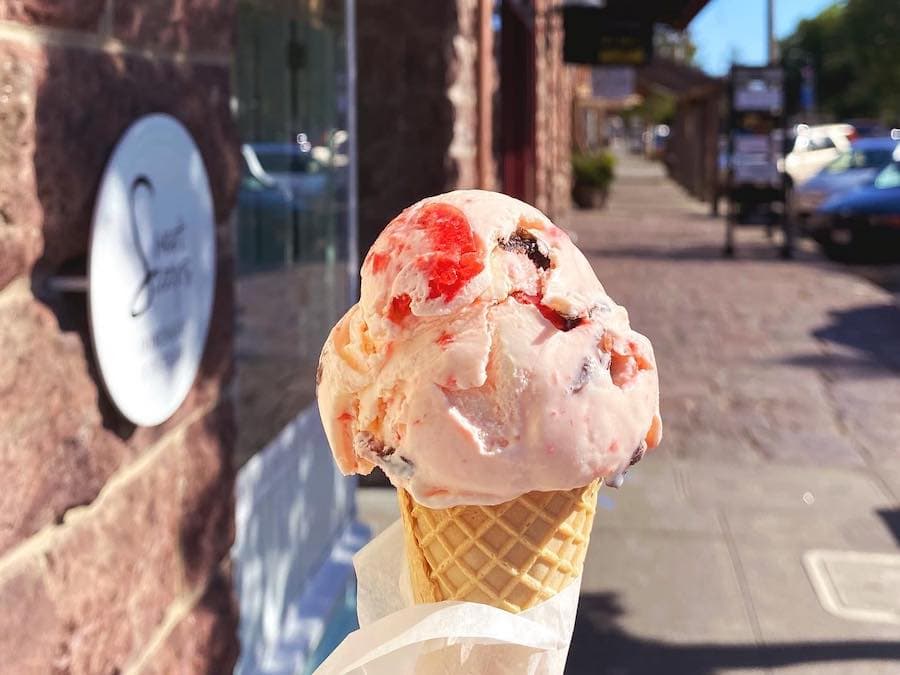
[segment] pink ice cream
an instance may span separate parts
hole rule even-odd
[[[467,189],[429,198],[405,210],[388,225],[370,250],[362,266],[361,298],[334,327],[323,349],[317,380],[320,414],[337,463],[343,473],[367,473],[378,464],[396,487],[407,489],[418,503],[435,508],[464,504],[497,504],[533,490],[564,490],[586,485],[596,478],[618,477],[661,439],[657,372],[650,340],[630,328],[627,312],[607,295],[588,262],[565,233],[534,208],[506,195]]]

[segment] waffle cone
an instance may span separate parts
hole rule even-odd
[[[431,509],[417,503],[402,488],[398,493],[405,534],[406,551],[415,602],[419,604],[449,600],[460,600],[483,603],[517,613],[552,597],[581,574],[595,512],[599,480],[587,486],[566,491],[532,492],[496,506],[460,506],[443,509]]]

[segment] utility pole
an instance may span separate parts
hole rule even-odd
[[[768,65],[775,65],[778,60],[778,46],[776,40],[774,28],[774,0],[767,0],[767,43]]]

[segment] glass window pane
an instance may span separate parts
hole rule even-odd
[[[348,260],[352,218],[349,208],[348,91],[344,3],[321,0],[286,2],[270,1],[240,2],[234,76],[235,112],[242,141],[242,175],[235,226],[237,273],[236,397],[238,420],[238,461],[243,461],[266,444],[314,399],[316,365],[320,348],[329,330],[350,303],[350,284]]]

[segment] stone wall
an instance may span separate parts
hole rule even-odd
[[[479,0],[458,0],[434,3],[382,0],[358,0],[358,129],[360,205],[360,249],[363,256],[382,228],[405,207],[423,197],[456,188],[475,187],[479,184],[477,146],[478,116],[478,38]],[[571,173],[570,164],[572,77],[562,60],[562,19],[549,0],[536,0],[534,23],[536,71],[535,205],[557,219],[570,208]],[[494,63],[492,92],[502,75]],[[487,185],[501,185],[498,175],[486,176]],[[497,171],[494,159],[487,163]]]
[[[142,3],[107,0],[7,0],[0,3],[0,608],[0,671],[19,673],[227,673],[236,656],[236,617],[227,562],[233,534],[232,471],[233,415],[225,393],[232,359],[232,263],[228,221],[239,176],[238,145],[228,106],[234,0],[156,0]],[[138,116],[165,111],[179,118],[195,136],[209,173],[218,225],[218,281],[208,344],[196,384],[174,418],[155,428],[136,428],[117,414],[101,388],[87,330],[85,295],[53,293],[47,279],[58,274],[84,274],[91,213],[101,172],[118,138]]]
[[[561,13],[552,10],[556,5],[549,0],[538,0],[535,5],[536,83],[536,99],[535,178],[536,206],[557,220],[571,207],[571,164],[570,160],[571,136],[572,73],[562,60],[563,27]]]
[[[405,207],[426,196],[461,187],[474,187],[478,180],[476,150],[477,108],[477,0],[452,0],[448,2],[417,2],[389,0],[359,0],[357,6],[358,97],[359,213],[360,250],[365,253],[382,228]]]

